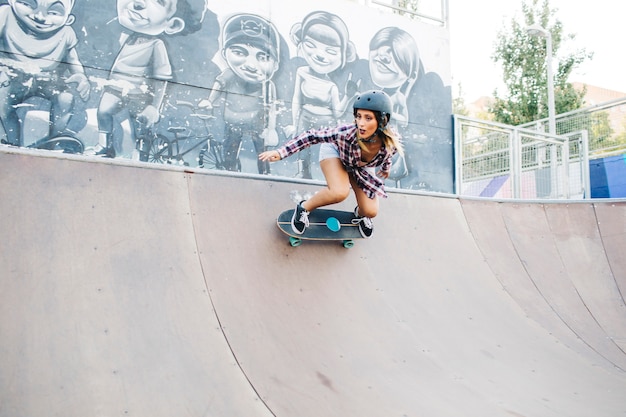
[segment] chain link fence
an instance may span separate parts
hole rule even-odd
[[[455,115],[456,191],[458,195],[505,198],[540,199],[573,199],[590,198],[590,183],[589,164],[590,160],[626,154],[626,97],[556,116],[556,136],[545,133],[548,129],[548,120],[544,119],[516,127]]]
[[[589,159],[595,159],[615,155],[626,154],[626,97],[606,102],[593,106],[558,115],[556,119],[556,134],[565,135],[584,130],[588,131],[589,149]],[[535,122],[525,124],[518,127],[539,131],[548,131],[548,119],[542,119]]]

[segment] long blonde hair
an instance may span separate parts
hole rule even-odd
[[[392,147],[396,149],[398,153],[402,156],[404,155],[404,150],[400,135],[397,131],[388,125],[386,125],[382,130],[383,137],[382,139],[385,146],[388,149]]]

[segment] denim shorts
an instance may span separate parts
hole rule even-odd
[[[333,143],[327,143],[325,142],[320,145],[319,154],[319,160],[320,162],[325,159],[336,158],[340,158],[340,157],[337,145]],[[376,176],[376,167],[365,167],[364,169],[368,172],[373,176]]]
[[[336,144],[323,142],[320,146],[319,153],[319,161],[321,161],[325,159],[334,158],[340,158],[339,152]]]

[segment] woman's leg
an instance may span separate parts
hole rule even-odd
[[[378,214],[379,206],[379,201],[376,196],[372,199],[368,197],[366,193],[358,186],[355,179],[350,175],[350,182],[356,198],[358,207],[358,213],[354,213],[361,217],[373,218]]]
[[[341,202],[347,198],[350,192],[350,179],[348,174],[339,158],[329,158],[320,161],[320,166],[325,177],[327,185],[326,188],[318,192],[302,204],[303,208],[310,212],[315,209],[324,206]]]
[[[371,219],[378,214],[379,205],[379,201],[377,197],[369,198],[365,192],[359,187],[353,176],[350,176],[350,180],[357,202],[357,207],[355,210],[356,219],[351,222],[354,224],[358,224],[359,230],[361,234],[364,238],[370,238],[373,232],[373,224]]]

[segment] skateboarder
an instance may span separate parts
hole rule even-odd
[[[390,98],[384,91],[373,90],[358,95],[353,105],[354,123],[317,130],[310,130],[295,137],[278,149],[261,153],[258,158],[262,161],[276,162],[320,142],[320,166],[327,182],[327,187],[306,200],[297,204],[292,220],[293,233],[302,234],[308,225],[308,217],[310,212],[320,207],[344,201],[348,196],[352,187],[358,204],[354,212],[355,220],[363,237],[369,238],[373,231],[372,218],[378,214],[379,202],[377,197],[387,198],[384,188],[384,180],[388,177],[391,164],[391,158],[396,152],[403,153],[399,136],[388,126],[392,112],[392,104]]]

